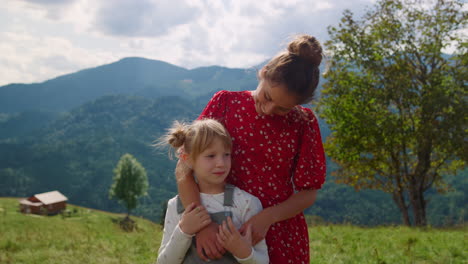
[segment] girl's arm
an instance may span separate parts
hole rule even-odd
[[[157,264],[177,264],[182,262],[191,244],[192,238],[194,236],[186,234],[182,232],[178,224],[180,220],[180,215],[177,214],[177,200],[174,198],[169,201],[167,210],[166,214],[164,227],[163,236],[159,250],[158,255]]]
[[[251,218],[244,224],[240,230],[241,233],[245,231],[247,227],[247,225],[252,224],[252,238],[253,244],[255,244],[262,240],[265,236],[270,226],[275,223],[291,218],[302,212],[307,208],[311,206],[315,202],[317,194],[317,190],[311,189],[309,190],[303,190],[298,192],[294,194],[289,198],[285,201],[277,205],[266,208],[262,211]]]
[[[260,242],[253,246],[252,241],[252,230],[250,225],[247,226],[246,231],[241,234],[234,225],[231,218],[228,216],[228,220],[223,222],[223,225],[219,227],[218,239],[223,246],[230,252],[231,252],[239,263],[244,264],[268,264],[269,260],[268,249],[264,238]],[[241,217],[241,221],[244,223],[262,210],[262,205],[259,199],[251,195],[244,192],[244,195],[236,195],[239,199],[238,204],[243,210]]]
[[[218,226],[216,223],[212,223],[196,234],[197,252],[200,258],[206,261],[210,259],[220,259],[225,252],[224,248],[217,242],[216,235],[218,230]],[[176,176],[179,195],[184,206],[185,207],[193,202],[197,205],[201,205],[200,195],[197,183],[195,181],[191,171],[186,168],[184,162],[178,161],[176,169]]]
[[[229,216],[227,221],[223,221],[223,224],[219,226],[218,241],[230,252],[231,252],[238,262],[242,264],[268,264],[269,262],[268,250],[264,239],[254,247],[252,247],[251,234],[251,227],[249,226],[247,227],[245,235],[241,235],[234,225],[231,218]]]

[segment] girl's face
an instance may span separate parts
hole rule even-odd
[[[224,182],[231,168],[231,149],[226,149],[220,138],[216,138],[208,148],[201,153],[191,165],[195,175],[197,178],[199,187],[201,192],[214,194],[224,192]]]
[[[279,84],[275,84],[264,79],[265,78],[260,78],[260,80],[256,90],[253,95],[255,103],[255,107],[258,114],[263,115],[285,115],[289,113],[297,104],[297,98],[293,95],[288,93],[286,85]]]

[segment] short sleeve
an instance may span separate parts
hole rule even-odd
[[[326,166],[325,155],[322,143],[318,121],[313,112],[309,109],[304,108],[305,110],[306,117],[304,121],[303,132],[301,136],[301,142],[299,152],[297,157],[296,166],[294,174],[294,183],[296,190],[313,189],[320,189],[325,180],[326,172]]]
[[[210,118],[215,119],[224,124],[225,122],[224,118],[226,114],[226,109],[227,101],[229,96],[229,92],[224,90],[216,93],[214,95],[210,100],[198,118],[199,120],[201,119]]]

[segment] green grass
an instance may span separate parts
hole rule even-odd
[[[18,199],[0,198],[0,263],[4,264],[37,263],[58,263],[62,264],[77,263],[150,263],[155,261],[161,238],[162,232],[160,226],[144,219],[132,217],[137,223],[137,231],[127,232],[121,230],[116,220],[121,219],[123,215],[108,213],[70,205],[66,208],[72,211],[76,208],[77,212],[70,217],[64,218],[60,215],[45,217],[46,216],[26,215],[18,212]]]
[[[344,226],[334,225],[329,226],[318,226],[309,228],[311,255],[311,263],[331,263],[335,264],[344,263],[373,263],[377,264],[402,263],[406,264],[421,263],[438,263],[442,264],[461,263],[468,263],[468,249],[466,244],[467,232],[467,228],[449,229],[417,228],[411,228],[402,226],[365,228],[345,225]]]
[[[66,218],[60,215],[48,217],[22,214],[18,212],[18,200],[11,198],[0,198],[0,264],[70,263],[154,263],[163,231],[160,226],[144,219],[132,217],[137,223],[138,230],[133,232],[122,231],[116,221],[124,216],[70,205],[68,209],[77,212]],[[467,228],[445,229],[394,227],[363,228],[345,225],[322,225],[310,227],[311,263],[371,263],[375,264],[392,263],[412,264],[423,263],[468,263],[468,249],[466,244]]]

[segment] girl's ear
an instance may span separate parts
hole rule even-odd
[[[187,162],[188,156],[185,152],[181,152],[180,154],[179,152],[179,157],[182,161]]]
[[[177,152],[179,159],[185,162],[187,161],[188,157],[188,156],[184,149],[184,146],[181,146],[177,151]]]

